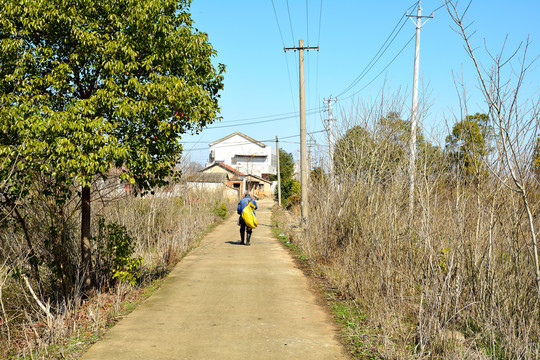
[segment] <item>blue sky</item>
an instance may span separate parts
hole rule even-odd
[[[208,156],[208,144],[237,130],[274,147],[275,136],[280,136],[280,147],[296,155],[299,148],[299,115],[298,84],[298,52],[283,52],[283,46],[298,46],[298,39],[304,39],[304,45],[321,47],[319,51],[305,52],[306,109],[313,110],[307,117],[307,132],[316,132],[312,137],[320,145],[326,144],[323,120],[328,115],[323,110],[323,99],[340,94],[359,76],[381,47],[396,25],[400,23],[407,9],[412,9],[417,2],[410,0],[365,1],[353,0],[248,0],[193,0],[191,10],[196,28],[207,33],[219,56],[213,61],[225,64],[227,68],[220,106],[223,120],[212,125],[199,135],[183,137],[185,153],[192,161],[204,163]],[[459,113],[459,102],[452,74],[463,74],[469,97],[469,113],[486,110],[478,90],[473,65],[463,48],[463,41],[451,28],[451,19],[443,6],[422,28],[420,51],[420,87],[426,89],[431,105],[423,123],[428,133],[437,133],[441,140],[448,132],[446,119],[453,121],[453,113]],[[484,49],[484,41],[490,51],[497,53],[508,35],[506,46],[508,54],[529,36],[531,43],[527,57],[531,60],[540,54],[540,0],[501,1],[473,0],[466,18],[472,24],[470,29],[476,31],[473,40],[483,64],[488,67],[490,63]],[[347,113],[353,103],[377,95],[385,81],[387,90],[391,93],[400,89],[405,97],[406,108],[402,118],[409,116],[413,75],[414,39],[405,47],[415,32],[415,26],[409,18],[405,24],[384,54],[353,88],[340,96],[334,110],[339,128],[341,113]],[[540,90],[540,59],[532,68],[525,84],[528,92],[538,98]],[[429,15],[443,4],[441,0],[425,0],[421,3],[423,15]],[[461,0],[462,9],[468,2]],[[325,149],[321,145],[313,149]]]

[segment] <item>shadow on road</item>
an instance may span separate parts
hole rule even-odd
[[[240,240],[236,241],[226,241],[225,243],[232,245],[243,245]]]

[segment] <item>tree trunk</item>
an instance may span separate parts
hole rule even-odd
[[[81,200],[82,200],[81,213],[81,257],[82,271],[81,275],[83,296],[87,296],[93,290],[92,263],[90,238],[91,228],[91,192],[90,186],[83,186]]]
[[[38,264],[38,259],[34,250],[26,222],[25,220],[16,207],[13,208],[16,217],[23,230],[24,234],[29,250],[29,262],[32,268],[34,273],[34,277],[37,282],[39,288],[40,294],[43,294],[42,284],[41,284],[39,271]]]

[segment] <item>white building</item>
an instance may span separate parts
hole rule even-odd
[[[276,157],[275,150],[271,147],[248,136],[239,132],[236,132],[209,144],[209,162],[205,164],[207,167],[217,162],[223,163],[243,173],[254,175],[267,179],[272,174],[276,174]]]

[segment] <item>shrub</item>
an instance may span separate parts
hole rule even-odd
[[[96,257],[96,265],[95,263],[96,272],[101,275],[99,281],[110,286],[114,279],[117,279],[124,283],[131,285],[135,285],[141,274],[142,258],[138,257],[132,257],[135,247],[136,240],[130,235],[125,226],[112,223],[106,224],[105,218],[101,217],[98,220],[98,236],[94,240],[96,247],[95,251]]]
[[[222,219],[225,219],[228,214],[228,208],[226,204],[224,203],[219,203],[217,200],[215,206],[213,210],[214,214]]]

